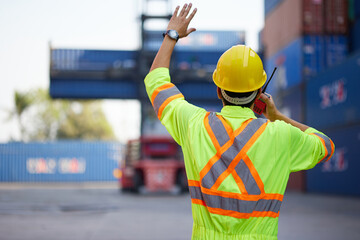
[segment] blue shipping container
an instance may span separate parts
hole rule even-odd
[[[303,59],[302,52],[302,38],[299,38],[294,41],[285,47],[280,51],[268,59],[265,60],[265,65],[266,73],[270,76],[275,66],[278,68],[273,78],[272,83],[268,87],[268,92],[274,95],[278,92],[284,89],[297,85],[301,82],[302,76],[302,63]]]
[[[55,70],[84,71],[105,71],[111,69],[115,69],[119,68],[126,69],[133,69],[136,67],[136,63],[138,56],[138,51],[124,51],[102,50],[95,50],[73,49],[51,49],[51,70]]]
[[[303,97],[304,99],[303,93],[304,93],[302,85],[298,85],[290,89],[290,90],[277,95],[275,98],[275,101],[279,110],[284,114],[292,119],[296,120],[297,121],[302,122],[304,121],[303,116],[303,110],[304,104]]]
[[[359,148],[360,144],[360,125],[334,130],[330,130],[325,132],[333,141],[335,145],[335,152],[332,158],[328,161],[315,167],[315,168],[307,171],[307,190],[310,192],[353,195],[360,196],[360,188],[358,184],[360,181],[360,176],[358,172],[360,168],[360,162],[359,160],[360,152]]]
[[[330,67],[340,63],[345,60],[348,54],[348,39],[346,36],[342,35],[328,35],[330,36],[325,36],[325,63],[326,67]]]
[[[265,67],[267,74],[271,73],[274,67],[279,67],[274,77],[273,83],[269,85],[268,91],[273,94],[275,94],[279,91],[293,87],[301,83],[305,79],[316,75],[324,70],[328,67],[339,63],[343,61],[347,55],[347,39],[345,36],[335,35],[326,36],[320,35],[306,35],[293,41],[271,57],[265,60]]]
[[[122,144],[113,142],[92,142],[70,141],[60,141],[62,142],[39,143],[16,143],[0,144],[0,182],[72,182],[95,181],[117,181],[113,174],[114,169],[118,168],[118,164],[122,158]]]
[[[320,74],[316,77],[309,80],[306,84],[306,123],[316,128],[323,129],[335,126],[343,126],[341,125],[356,123],[360,121],[360,102],[358,97],[359,95],[360,83],[359,79],[360,73],[360,53],[357,53],[342,63]]]
[[[283,0],[264,0],[264,7],[265,17],[275,9]]]
[[[349,49],[353,52],[360,50],[360,15],[359,18],[357,18],[353,24],[353,25],[350,31],[350,43],[351,49]],[[360,1],[357,1],[359,4],[360,5]]]
[[[245,44],[245,31],[196,31],[189,35],[188,37],[180,39],[176,45],[175,50],[178,51],[224,51],[234,45]],[[160,47],[163,40],[162,35],[163,31],[146,31],[146,39],[144,43],[144,49],[150,51],[157,51]]]

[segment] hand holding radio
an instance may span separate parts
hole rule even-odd
[[[271,95],[266,93],[262,93],[260,96],[260,101],[264,102],[264,103],[266,106],[265,110],[263,111],[263,115],[268,119],[271,121],[276,121],[274,120],[278,119],[279,112],[275,105],[275,104]]]

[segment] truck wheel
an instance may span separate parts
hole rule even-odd
[[[134,177],[134,190],[137,194],[139,192],[140,188],[140,187],[144,185],[144,181],[142,172],[138,171],[136,171]]]
[[[176,183],[179,187],[181,191],[181,193],[188,192],[187,176],[186,175],[185,171],[178,171],[176,179]]]

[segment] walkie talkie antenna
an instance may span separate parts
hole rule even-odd
[[[275,67],[270,77],[263,90],[262,89],[262,93],[263,91],[264,93],[267,87],[275,72],[277,68],[278,67]]]

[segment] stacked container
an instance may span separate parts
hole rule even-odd
[[[271,11],[266,11],[265,21],[265,25],[262,38],[265,49],[265,63],[267,72],[271,72],[274,66],[278,66],[283,73],[280,77],[273,78],[275,83],[271,91],[274,94],[300,84],[305,79],[314,76],[320,72],[343,61],[348,53],[348,42],[347,38],[348,28],[347,0],[284,0],[282,1],[276,1],[277,5],[271,4]],[[265,6],[270,4],[265,0]]]
[[[306,123],[311,126],[327,134],[333,141],[336,147],[333,157],[327,162],[318,166],[311,170],[307,171],[307,187],[308,191],[325,193],[346,194],[360,196],[360,189],[357,183],[360,181],[360,176],[358,172],[360,165],[359,157],[360,155],[360,102],[358,97],[360,86],[359,75],[360,77],[360,51],[357,51],[342,63],[321,73],[317,76],[309,80],[306,84]]]
[[[355,52],[360,50],[360,1],[358,0],[349,0],[349,17],[351,20],[349,33],[350,41],[350,51]]]
[[[268,90],[276,100],[279,107],[282,111],[290,117],[301,122],[305,122],[305,96],[306,82],[327,69],[336,66],[345,60],[348,54],[348,6],[348,0],[284,0],[280,1],[270,0],[265,0],[265,25],[262,35],[262,43],[264,47],[265,68],[267,73],[271,73],[274,67],[278,68],[272,83],[268,86]],[[292,176],[289,181],[289,186],[295,186],[294,181],[302,181],[301,185],[297,182],[296,190],[304,190],[305,186],[303,173],[298,173],[296,177]]]

